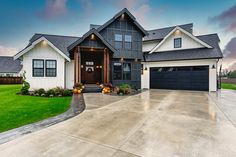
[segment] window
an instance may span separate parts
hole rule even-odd
[[[131,80],[131,63],[123,63],[123,80]]]
[[[120,63],[114,63],[113,68],[113,79],[116,80],[121,80],[122,78],[122,64]]]
[[[46,63],[46,76],[49,77],[56,77],[56,69],[57,71],[56,67],[57,65],[56,64],[56,60],[47,60],[45,61]]]
[[[125,35],[125,49],[126,49],[130,50],[132,47],[132,39],[131,35]]]
[[[182,46],[182,39],[180,38],[175,38],[174,41],[174,48],[181,48]]]
[[[33,77],[43,77],[44,75],[44,60],[34,59],[33,60]]]
[[[86,65],[94,65],[94,62],[92,62],[86,61]]]
[[[122,35],[119,34],[115,34],[115,48],[120,49],[122,49],[122,43],[123,39],[122,41]]]

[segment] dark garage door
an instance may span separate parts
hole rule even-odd
[[[159,89],[170,89],[187,90],[191,90],[208,91],[209,87],[209,66],[194,66],[188,67],[190,66],[186,67],[158,67],[150,68],[150,88]]]

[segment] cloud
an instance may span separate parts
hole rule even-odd
[[[0,56],[11,56],[15,55],[18,51],[18,49],[16,48],[11,47],[7,47],[0,45]]]
[[[44,10],[39,14],[39,16],[44,18],[47,19],[51,19],[59,16],[64,15],[67,13],[67,8],[66,3],[67,5],[67,0],[46,0],[46,6]]]
[[[236,32],[236,5],[233,6],[227,10],[223,12],[217,16],[210,18],[209,21],[211,23],[215,22],[219,23],[219,26],[223,28],[227,31],[232,31]]]
[[[225,58],[234,59],[236,59],[236,37],[233,38],[229,41],[225,47],[225,50],[224,48],[223,52],[225,56]]]

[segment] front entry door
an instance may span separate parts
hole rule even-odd
[[[83,70],[83,72],[85,80],[84,79],[85,83],[90,84],[95,84],[96,82],[95,70],[94,63],[93,61],[86,61],[85,63],[85,67],[83,67],[84,72]]]

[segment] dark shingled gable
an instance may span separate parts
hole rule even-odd
[[[18,60],[14,60],[13,57],[5,56],[0,56],[0,73],[16,73],[20,72],[22,68],[21,61],[17,59]]]
[[[168,61],[185,60],[204,59],[211,59],[216,58],[214,59],[223,58],[223,55],[218,43],[220,42],[219,38],[217,34],[210,34],[208,35],[196,36],[196,37],[205,42],[213,47],[214,48],[202,48],[194,49],[176,50],[160,52],[155,52],[151,54],[148,53],[150,52],[144,52],[144,57],[143,61],[151,62],[158,61]]]

